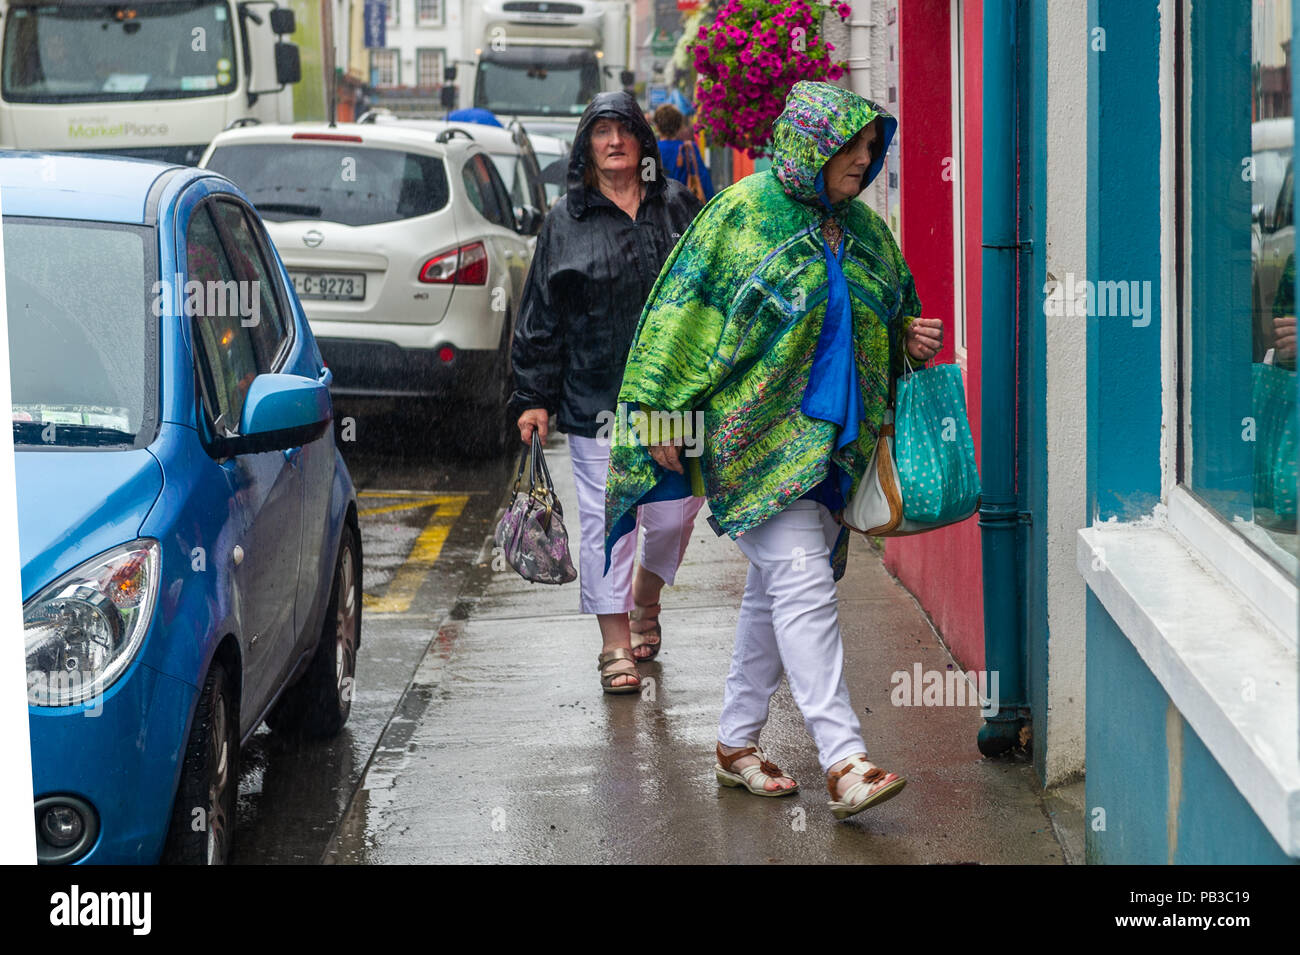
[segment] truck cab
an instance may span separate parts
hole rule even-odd
[[[500,116],[520,116],[530,129],[534,128],[525,117],[540,117],[573,125],[596,93],[631,85],[628,4],[601,0],[490,0],[478,5],[475,32],[481,42],[468,105],[488,109]]]
[[[125,4],[74,0],[57,4],[28,0],[11,0],[0,5],[0,145],[26,149],[101,152],[194,164],[215,134],[235,122],[250,120],[266,122],[291,119],[292,101],[288,87],[301,76],[297,46],[282,39],[295,30],[294,13],[274,0],[137,0]]]

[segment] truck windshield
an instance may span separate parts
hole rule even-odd
[[[135,5],[10,5],[3,36],[3,62],[0,66],[4,99],[12,102],[67,103],[182,98],[229,92],[236,87],[234,42],[228,3],[209,0],[182,0]]]
[[[502,114],[579,116],[601,88],[599,68],[593,54],[589,61],[571,59],[561,64],[523,61],[513,58],[509,61],[483,58],[479,63],[474,105]]]
[[[15,444],[43,445],[108,446],[134,443],[142,424],[149,387],[149,363],[157,360],[150,315],[154,313],[150,278],[157,276],[151,249],[155,233],[143,227],[60,220],[4,218],[4,261]]]

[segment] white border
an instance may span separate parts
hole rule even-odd
[[[963,0],[950,0],[950,64],[951,84],[950,88],[952,153],[952,187],[954,304],[954,353],[958,364],[965,368],[967,362],[968,342],[966,258],[965,181],[964,173],[965,151],[964,29]]]
[[[7,775],[6,785],[0,787],[0,864],[35,864],[36,854],[33,808],[34,791],[32,777],[22,616],[14,453],[12,427],[0,427],[0,620],[10,619],[10,625],[0,627],[6,638],[2,642],[9,646],[10,664],[0,666],[0,739],[0,763]],[[0,421],[12,422],[6,298],[4,276],[3,232],[0,228]]]

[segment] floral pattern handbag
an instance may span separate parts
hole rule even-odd
[[[521,453],[514,485],[513,500],[498,524],[494,537],[495,544],[501,548],[507,562],[525,579],[536,583],[561,584],[573,581],[577,575],[569,553],[567,533],[563,523],[562,507],[555,493],[538,434],[534,430],[531,448]],[[520,487],[526,464],[529,470],[529,485],[526,491]]]

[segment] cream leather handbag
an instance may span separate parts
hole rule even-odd
[[[842,523],[851,529],[872,537],[882,536],[903,536],[931,530],[940,525],[915,522],[904,517],[899,473],[894,458],[894,408],[886,409],[873,454],[855,492],[842,514]]]

